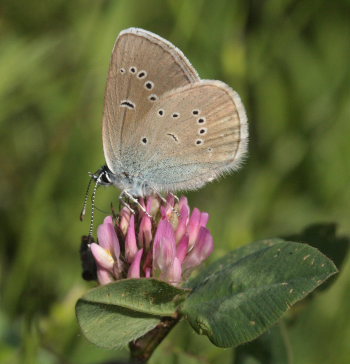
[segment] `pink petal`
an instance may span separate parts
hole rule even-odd
[[[150,247],[152,239],[152,219],[147,214],[143,213],[139,229],[138,239],[141,246],[142,246],[148,251]],[[152,209],[155,199],[152,195],[146,200],[146,204],[145,208],[148,214],[152,215]]]
[[[202,261],[206,259],[210,256],[213,251],[214,247],[214,241],[212,236],[210,230],[205,227],[201,227],[200,230],[197,243],[193,249],[194,253],[197,252],[197,253],[201,260]]]
[[[187,227],[187,231],[189,235],[189,244],[190,248],[193,246],[197,238],[199,230],[199,224],[201,216],[200,210],[198,208],[194,208],[194,209],[189,220],[188,226]]]
[[[153,204],[154,206],[155,198],[153,196],[149,196],[147,199],[146,204],[146,211],[150,214],[152,214]],[[157,208],[158,210],[158,207]]]
[[[113,217],[109,215],[110,216],[106,216],[104,219],[104,222],[102,223],[106,224],[110,224],[114,225]]]
[[[175,258],[176,254],[175,238],[171,240],[164,237],[161,241],[159,254],[158,255],[157,263],[158,267],[162,270],[171,265],[174,258]]]
[[[173,212],[175,201],[175,199],[173,195],[172,194],[168,194],[167,198],[167,202],[165,206],[161,206],[161,214],[163,219],[170,219]]]
[[[187,215],[191,214],[190,213],[190,210],[187,197],[183,196],[182,196],[179,201],[179,207],[178,207],[181,212],[183,208],[187,209]]]
[[[185,271],[194,269],[196,266],[200,265],[203,261],[209,257],[212,252],[214,248],[214,243],[213,238],[209,230],[205,227],[201,227],[199,233],[197,242],[189,254],[188,254],[183,263],[183,270]]]
[[[120,254],[120,248],[119,243],[114,227],[114,225],[110,223],[111,218],[109,215],[107,218],[106,216],[104,223],[99,226],[97,234],[98,236],[99,245],[108,251],[115,254],[115,257],[118,258]]]
[[[207,213],[202,213],[198,210],[200,209],[195,208],[190,218],[189,225],[188,223],[189,243],[189,247],[192,248],[194,244],[195,244],[198,237],[198,234],[201,227],[206,227],[207,224],[209,219],[209,214]]]
[[[152,222],[150,217],[145,214],[144,215],[143,217],[142,217],[139,229],[139,240],[144,248],[147,250],[151,247],[150,246],[152,239]]]
[[[170,222],[166,219],[159,222],[157,231],[155,237],[153,247],[153,266],[154,270],[158,269],[161,271],[169,266],[173,261],[176,255],[176,249],[175,234],[172,226]]]
[[[177,285],[181,282],[182,272],[181,263],[178,258],[175,257],[173,262],[164,273],[161,277],[165,280],[171,284],[176,286]]]
[[[119,260],[120,254],[120,247],[118,239],[116,234],[115,234],[115,238],[113,242],[113,248],[114,258],[117,260]],[[115,232],[114,228],[113,227],[114,234]]]
[[[130,219],[129,225],[125,242],[125,253],[128,264],[132,262],[138,250],[136,238],[135,227],[135,218],[133,214]]]
[[[151,267],[150,269],[149,267],[145,269],[145,276],[146,278],[150,278],[151,276]]]
[[[154,197],[155,196],[149,196],[147,200],[147,205],[146,209],[149,214],[153,216],[155,216],[158,212],[160,207],[160,203],[159,199]]]
[[[111,272],[112,272],[113,268],[114,260],[112,256],[104,249],[99,245],[95,243],[90,244],[91,251],[95,259],[99,266]]]
[[[169,225],[169,223],[165,221],[161,220],[158,225],[154,240],[153,245],[153,257],[155,257],[157,252],[160,250],[160,243],[162,236],[164,236]]]
[[[140,197],[139,199],[139,203],[142,207],[146,209],[146,206],[144,198]],[[143,213],[143,212],[140,208],[140,212]]]
[[[189,210],[188,204],[181,203],[183,199],[183,197],[182,197],[179,202],[180,216],[178,225],[176,229],[176,241],[177,243],[181,240],[184,235],[186,231],[189,220],[190,208]],[[187,198],[186,201],[187,203]]]
[[[124,235],[124,237],[127,232],[127,231],[129,224],[131,214],[130,210],[125,207],[123,207],[120,212],[121,217],[120,220],[119,226]]]
[[[176,255],[180,262],[182,264],[188,252],[189,242],[189,236],[186,234],[181,240],[177,246],[176,251]]]
[[[97,275],[98,281],[100,285],[104,285],[110,283],[114,281],[110,272],[102,268],[98,267],[97,270]]]
[[[142,269],[146,272],[148,268],[149,269],[152,270],[153,260],[152,251],[148,251],[144,260]]]
[[[175,198],[173,194],[169,193],[167,197],[167,199],[168,205],[172,207],[173,208],[175,204]]]
[[[129,269],[128,274],[128,278],[140,278],[140,268],[143,251],[143,249],[140,249],[137,253]]]
[[[200,227],[206,227],[209,220],[209,214],[205,212],[202,212],[201,214],[200,223]]]

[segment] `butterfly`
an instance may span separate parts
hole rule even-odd
[[[122,190],[121,197],[126,196],[137,203],[137,198],[155,194],[198,189],[223,174],[239,167],[247,151],[248,135],[247,116],[239,95],[223,82],[211,80],[201,80],[197,72],[182,52],[168,41],[153,33],[139,28],[129,28],[120,33],[113,48],[107,82],[102,127],[103,146],[106,164],[92,175],[97,185],[114,185]]]

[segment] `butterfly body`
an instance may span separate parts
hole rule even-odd
[[[101,169],[106,183],[100,184],[112,184],[135,197],[143,197],[151,194],[196,189],[230,171],[238,168],[246,152],[248,139],[247,120],[243,105],[238,94],[221,81],[201,80],[195,70],[182,52],[169,42],[150,32],[136,28],[130,28],[120,33],[113,49],[106,90],[102,132],[104,152],[107,166]]]
[[[144,197],[150,195],[156,191],[158,191],[148,186],[147,181],[143,178],[139,176],[134,176],[126,171],[119,173],[114,174],[108,170],[107,178],[109,183],[104,184],[112,184],[123,191],[124,191],[135,197]],[[103,168],[105,170],[109,168],[105,165]]]

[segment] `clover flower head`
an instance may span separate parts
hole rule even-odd
[[[178,286],[188,279],[193,270],[209,257],[213,250],[214,246],[212,235],[206,227],[209,219],[208,213],[202,212],[196,208],[191,213],[186,196],[182,198],[177,202],[172,194],[167,197],[167,203],[162,205],[161,200],[157,197],[153,196],[140,200],[140,204],[145,208],[148,214],[144,213],[139,207],[134,215],[126,208],[121,209],[119,216],[115,219],[108,215],[97,229],[98,243],[91,243],[90,248],[97,265],[97,278],[99,283],[103,285],[124,278],[147,278],[154,277],[165,281],[173,285]]]

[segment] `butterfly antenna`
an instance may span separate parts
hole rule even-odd
[[[84,201],[82,210],[80,214],[80,221],[83,221],[86,214],[87,201],[88,201],[90,187],[91,187],[92,180],[94,179],[94,178],[92,174],[88,184],[86,192]]]
[[[96,192],[98,187],[100,183],[100,180],[101,174],[96,180],[95,186],[94,186],[92,195],[91,200],[91,216],[89,232],[89,236],[92,236],[93,232],[94,222],[95,202]]]

